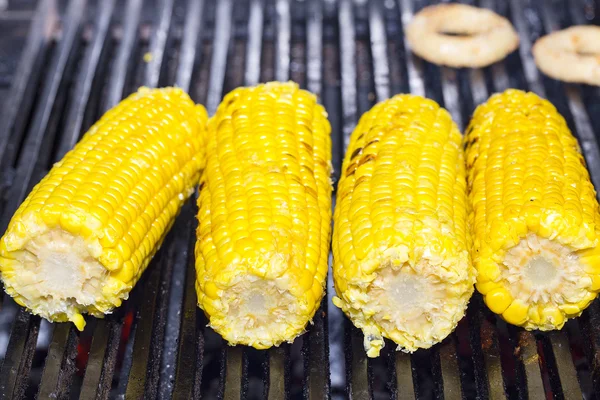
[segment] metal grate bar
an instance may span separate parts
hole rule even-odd
[[[245,80],[245,84],[250,86],[258,84],[260,77],[260,65],[262,46],[263,22],[264,5],[262,0],[250,0],[250,9],[248,23],[248,36],[246,53]]]
[[[61,323],[55,325],[51,344],[50,344],[43,373],[39,387],[38,394],[38,399],[53,398],[66,398],[69,394],[71,381],[76,368],[74,360],[77,353],[78,336],[74,327],[70,324]]]
[[[190,85],[197,53],[197,45],[201,24],[203,21],[204,0],[189,0],[187,9],[182,42],[181,47],[181,56],[177,70],[176,85],[189,93],[191,85]]]
[[[356,83],[357,77],[355,63],[356,52],[354,39],[355,35],[354,20],[351,0],[340,0],[339,5],[339,30],[340,52],[342,103],[343,127],[343,142],[342,151],[345,151],[348,146],[350,136],[357,122],[357,102]]]
[[[341,81],[343,127],[343,152],[347,148],[351,134],[357,122],[357,89],[356,84],[358,75],[356,69],[356,37],[354,12],[351,0],[340,0],[339,7],[339,35],[340,45]],[[369,398],[368,363],[363,347],[362,333],[352,325],[350,320],[344,319],[346,343],[346,370],[348,395],[352,398]]]
[[[384,100],[390,97],[389,64],[387,54],[387,40],[385,30],[385,22],[383,16],[384,12],[383,7],[382,0],[374,0],[369,3],[369,24],[374,80],[376,96],[378,101]]]
[[[188,258],[183,303],[176,374],[173,398],[183,400],[197,397],[194,395],[194,385],[200,386],[200,379],[195,379],[195,373],[196,369],[202,374],[202,362],[197,363],[197,357],[202,357],[202,345],[197,356],[197,342],[203,343],[202,329],[197,329],[197,321],[196,317],[197,311],[197,302],[195,289],[196,273],[193,252],[189,251]],[[191,234],[188,248],[193,249],[195,242],[195,237]],[[193,214],[196,214],[196,207],[191,207]],[[196,334],[200,335],[199,339]]]
[[[117,361],[117,357],[122,326],[120,322],[109,320],[98,320],[95,327],[87,364],[80,394],[80,399],[108,399],[109,392]]]
[[[321,97],[323,62],[323,46],[322,42],[323,36],[323,3],[319,0],[308,0],[307,9],[307,18],[306,27],[307,33],[306,37],[307,45],[307,65],[306,69],[307,79],[307,88],[310,92],[314,93],[319,97]]]
[[[443,395],[446,400],[455,400],[462,399],[460,373],[456,351],[456,346],[454,338],[454,333],[443,342],[441,344],[439,348],[439,354],[441,370],[441,374],[443,389]]]
[[[268,393],[268,400],[274,400],[287,399],[289,396],[289,391],[287,388],[289,385],[288,363],[289,364],[289,344],[284,344],[268,351],[268,360],[269,378],[267,391]]]
[[[413,94],[425,96],[423,61],[415,56],[412,52],[407,50],[405,53],[408,76],[408,80],[410,91]],[[403,28],[404,30],[411,20],[413,16],[413,6],[411,0],[398,0],[401,14],[401,19]],[[404,49],[410,49],[405,35],[403,33],[404,43]]]
[[[107,39],[113,11],[115,4],[115,0],[108,0],[102,2],[99,6],[100,9],[92,44],[86,49],[81,68],[76,78],[74,93],[75,97],[68,113],[67,120],[63,135],[60,140],[58,149],[55,159],[60,160],[68,151],[74,147],[78,140],[82,130],[85,111],[89,101],[91,93],[93,80],[96,73],[102,52],[104,51],[109,42]]]
[[[470,314],[471,326],[476,330],[472,335],[480,345],[477,349],[474,349],[475,365],[475,375],[478,395],[482,398],[499,399],[505,399],[507,398],[504,386],[504,378],[503,378],[499,343],[496,328],[492,322],[487,318],[482,309],[485,306],[481,300],[481,296],[477,296],[477,303],[479,310],[474,311]],[[483,369],[478,368],[483,362]]]
[[[525,369],[528,398],[533,399],[545,399],[545,390],[544,385],[540,371],[541,364],[537,349],[537,345],[535,337],[530,331],[518,331],[518,342],[520,359]]]
[[[146,288],[143,294],[143,301],[136,317],[135,335],[133,339],[133,355],[131,369],[128,376],[128,382],[125,396],[128,398],[143,398],[148,394],[145,389],[147,381],[147,367],[151,359],[154,358],[151,354],[154,347],[151,342],[155,340],[153,327],[155,315],[157,311],[156,305],[160,283],[161,272],[160,267],[166,265],[169,250],[173,244],[172,237],[168,237],[165,244],[165,248],[161,249],[154,260],[148,267],[145,276],[145,280],[143,283]]]
[[[114,64],[113,63],[110,79],[110,85],[106,101],[103,107],[104,112],[118,104],[122,98],[125,89],[126,73],[137,40],[138,28],[143,0],[128,0],[123,20],[127,22],[123,24],[124,30]]]
[[[579,384],[576,370],[574,366],[570,349],[569,341],[563,332],[551,332],[548,335],[552,347],[552,351],[556,360],[556,365],[560,379],[559,383],[565,399],[579,399],[583,398],[582,392]]]
[[[226,379],[224,387],[224,399],[241,399],[246,394],[242,384],[246,381],[243,376],[244,363],[247,362],[244,355],[244,346],[236,346],[234,347],[226,347],[223,351],[227,354],[223,356],[226,364],[225,369]]]
[[[0,369],[0,398],[5,399],[23,397],[30,371],[39,329],[40,321],[39,317],[31,316],[28,312],[21,308],[17,313],[11,332],[10,338],[2,367]]]
[[[576,6],[567,7],[570,13],[572,21],[575,25],[579,25],[588,24],[590,21],[587,19],[585,14],[586,4],[585,0],[580,0],[575,2]]]
[[[21,137],[26,123],[26,119],[33,103],[35,89],[42,70],[41,65],[44,52],[53,34],[54,28],[57,22],[56,6],[55,1],[39,1],[27,38],[27,43],[22,53],[10,90],[8,97],[10,101],[5,103],[3,111],[0,117],[0,166],[12,164],[17,155],[10,143]],[[1,182],[0,189],[3,189]]]
[[[452,118],[456,123],[460,131],[463,132],[464,128],[464,124],[460,107],[459,91],[458,86],[458,75],[457,70],[446,67],[441,67],[443,101],[444,106],[451,114]]]
[[[86,2],[82,1],[71,1],[67,11],[66,20],[62,39],[50,63],[46,84],[40,98],[40,107],[35,112],[31,128],[25,141],[17,167],[14,184],[9,191],[8,199],[0,223],[0,232],[5,230],[11,217],[30,189],[36,182],[32,182],[35,167],[44,162],[43,160],[48,158],[49,153],[40,153],[41,147],[51,114],[52,108],[68,65],[73,63],[71,55],[78,40],[78,36]]]
[[[275,70],[275,80],[285,82],[285,81],[289,80],[291,27],[290,0],[276,0],[276,20],[277,38]]]
[[[395,352],[395,374],[396,382],[395,395],[398,400],[410,400],[416,398],[414,383],[413,368],[410,355],[402,352]]]
[[[307,53],[306,38],[307,34],[306,29],[306,18],[305,1],[294,0],[290,0],[290,36],[288,49],[289,49],[288,75],[287,80],[296,82],[300,88],[305,89],[307,80],[306,71]],[[277,36],[279,41],[281,36],[287,33],[278,29]],[[276,68],[281,67],[276,63]],[[282,23],[277,26],[281,27]]]
[[[530,0],[523,2],[520,0],[510,0],[510,10],[512,18],[512,21],[520,37],[519,52],[525,76],[529,85],[529,89],[541,96],[545,98],[545,90],[539,79],[539,74],[531,55],[532,44],[528,34],[527,22],[525,18],[523,3],[530,1]],[[534,14],[528,14],[530,15],[537,18]]]
[[[217,7],[215,20],[218,21],[216,24],[213,48],[213,56],[210,73],[210,82],[207,101],[207,110],[210,116],[214,114],[223,96],[223,86],[227,62],[227,56],[231,32],[232,10],[232,0],[222,0],[217,3]]]
[[[164,57],[164,54],[172,18],[174,0],[161,0],[158,10],[159,22],[156,30],[151,38],[149,52],[151,59],[147,65],[145,70],[144,85],[151,87],[157,87]]]
[[[347,337],[346,354],[347,354],[346,361],[347,365],[348,393],[351,399],[367,399],[372,397],[369,378],[368,367],[368,360],[363,347],[363,336],[361,331],[352,325],[353,324],[346,318],[346,333]]]
[[[322,26],[323,36],[323,66],[322,101],[327,111],[332,130],[332,157],[334,189],[341,169],[344,140],[342,109],[341,81],[340,61],[338,12],[337,1],[328,0],[323,3],[323,22]],[[334,294],[332,271],[329,270],[326,295],[327,303],[327,332],[328,358],[330,373],[330,388],[332,396],[345,394],[345,375],[344,350],[343,343],[338,338],[344,338],[344,316],[340,309],[331,305]],[[333,260],[330,252],[328,265],[332,265]],[[335,204],[335,193],[332,203]]]

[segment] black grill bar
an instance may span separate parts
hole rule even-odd
[[[330,391],[328,342],[327,319],[326,313],[327,307],[327,294],[324,298],[313,319],[313,323],[303,341],[305,362],[304,396],[311,399],[325,399]],[[304,37],[306,44],[306,83],[307,89],[316,94],[322,104],[323,47],[321,38],[323,37],[322,26],[323,19],[321,2],[317,0],[308,0],[306,7],[306,29]]]
[[[0,378],[0,397],[5,398],[22,398],[24,395],[31,367],[32,360],[35,352],[35,345],[38,335],[40,322],[39,317],[31,316],[23,309],[19,309],[11,333],[10,339],[2,367],[0,371],[2,375]]]
[[[384,12],[383,7],[383,0],[376,0],[369,3],[369,25],[371,48],[373,63],[373,70],[375,90],[378,102],[390,97],[389,68],[389,64],[387,54],[387,39],[385,29],[385,22],[383,16]]]
[[[275,79],[279,81],[286,81],[289,79],[291,27],[290,6],[290,0],[276,0],[276,27],[277,33],[276,48],[275,71]]]
[[[82,1],[71,3],[67,11],[66,20],[63,31],[63,36],[50,63],[48,75],[40,99],[42,107],[37,110],[33,118],[32,125],[25,140],[16,169],[14,184],[8,193],[8,197],[0,223],[0,230],[5,231],[9,221],[15,211],[33,185],[32,179],[34,174],[34,169],[45,168],[49,157],[49,153],[39,153],[44,140],[52,140],[43,135],[47,133],[48,123],[65,71],[71,67],[74,61],[72,56],[73,48],[77,45],[81,22],[86,2]],[[38,160],[34,163],[30,160]]]
[[[147,66],[145,73],[144,84],[150,87],[154,87],[158,86],[160,72],[164,57],[164,53],[172,17],[174,2],[174,0],[161,0],[157,13],[160,19],[158,26],[151,40],[150,45],[149,52],[151,59]]]
[[[75,368],[75,364],[74,360],[77,354],[77,350],[78,338],[74,328],[68,324],[59,324],[54,329],[52,341],[49,348],[43,373],[39,387],[38,398],[63,398],[68,396],[70,386]]]
[[[217,2],[215,33],[210,74],[210,81],[206,106],[209,115],[213,115],[222,98],[223,86],[226,68],[228,51],[231,32],[232,20],[232,0],[222,0]]]
[[[124,16],[123,31],[122,36],[116,58],[111,71],[109,91],[102,111],[106,111],[116,105],[121,99],[123,95],[128,67],[137,38],[138,34],[138,28],[143,0],[128,0]]]
[[[197,45],[200,28],[203,18],[204,0],[194,1],[190,0],[188,4],[181,47],[181,58],[178,67],[176,81],[176,85],[184,90],[189,92],[192,75],[197,53]]]
[[[407,51],[406,54],[406,59],[408,75],[408,80],[410,92],[417,95],[425,96],[423,64],[423,61],[414,56],[413,52]],[[398,0],[400,11],[403,30],[412,18],[413,12],[413,6],[410,0]],[[404,36],[404,48],[408,50],[409,46],[405,34]]]
[[[82,130],[85,112],[91,95],[92,85],[100,60],[101,55],[109,41],[107,39],[112,16],[115,4],[115,0],[108,0],[102,2],[99,6],[100,10],[92,44],[86,49],[81,68],[77,77],[74,91],[75,97],[69,110],[65,127],[65,132],[61,138],[55,158],[58,161],[75,145],[78,140]]]
[[[262,0],[251,0],[250,4],[248,24],[248,36],[246,53],[245,76],[244,80],[246,85],[255,85],[259,82],[260,74],[260,67],[262,40],[263,28],[263,20],[264,6]]]
[[[579,399],[584,398],[578,381],[577,372],[574,366],[569,343],[568,337],[561,333],[551,332],[548,336],[551,343],[553,355],[554,355],[559,377],[558,387],[559,387],[565,397],[569,399]]]
[[[197,329],[197,305],[195,291],[195,284],[196,278],[194,260],[190,253],[188,257],[185,288],[179,342],[176,377],[173,395],[173,399],[187,399],[199,397],[199,382],[201,381],[203,348],[203,338],[201,329]],[[195,240],[192,238],[189,244],[191,248],[195,243]],[[193,390],[196,385],[197,390]]]
[[[117,361],[117,357],[119,346],[119,342],[122,326],[119,321],[109,320],[101,320],[97,322],[90,350],[88,356],[89,356],[81,389],[80,395],[79,399],[107,399],[108,397]]]
[[[16,146],[15,141],[19,140],[27,122],[26,118],[32,105],[37,81],[42,70],[41,66],[45,49],[52,37],[54,28],[57,22],[56,6],[54,1],[41,1],[38,6],[28,34],[28,40],[18,65],[17,72],[10,89],[9,97],[10,101],[6,102],[0,119],[0,165],[3,169],[12,165],[16,155],[14,150]],[[1,193],[5,193],[4,180],[8,178],[5,177],[0,185]]]
[[[268,365],[269,379],[267,383],[267,396],[269,400],[285,399],[289,397],[289,393],[287,389],[289,382],[289,349],[287,344],[284,344],[269,351],[268,360]]]

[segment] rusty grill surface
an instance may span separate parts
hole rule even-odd
[[[463,2],[489,8],[512,20],[521,37],[521,47],[503,61],[484,69],[451,69],[426,63],[408,51],[402,29],[414,13],[434,1],[420,0],[323,0],[122,0],[39,0],[31,13],[19,9],[36,2],[23,1],[0,13],[0,154],[0,232],[4,232],[14,211],[30,190],[106,110],[140,86],[179,85],[213,114],[223,95],[237,86],[272,80],[293,80],[317,94],[328,111],[332,127],[333,161],[337,180],[345,146],[359,116],[377,101],[404,91],[428,96],[448,109],[461,129],[465,127],[475,106],[486,100],[490,94],[511,87],[531,90],[552,100],[580,141],[596,188],[600,188],[600,91],[593,87],[561,83],[543,76],[536,68],[530,52],[532,42],[545,33],[576,24],[598,24],[596,3],[585,0],[467,0]],[[487,311],[479,295],[474,295],[467,314],[454,333],[439,346],[410,355],[393,352],[395,346],[388,341],[380,359],[366,359],[361,334],[330,302],[333,294],[331,276],[327,295],[308,332],[289,345],[265,351],[228,346],[210,328],[195,302],[193,252],[196,206],[189,200],[163,246],[125,304],[104,320],[91,319],[81,334],[70,324],[51,324],[20,309],[8,296],[0,297],[0,398],[79,399],[133,398],[318,399],[388,399],[488,399],[584,399],[600,398],[600,302],[596,301],[579,319],[569,321],[563,331],[548,333],[527,332],[506,324]],[[18,56],[8,57],[5,49],[19,47]]]

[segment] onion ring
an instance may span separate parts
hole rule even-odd
[[[518,47],[519,38],[511,23],[505,18],[487,9],[479,8],[461,4],[441,4],[427,7],[416,14],[406,29],[406,36],[409,44],[415,54],[432,63],[456,67],[484,67],[504,58]]]
[[[600,86],[600,27],[581,25],[554,32],[542,37],[536,41],[532,49],[535,61],[539,69],[548,76],[559,80]]]

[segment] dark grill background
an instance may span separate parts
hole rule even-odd
[[[597,139],[600,129],[600,94],[595,87],[565,84],[544,77],[537,71],[529,50],[533,41],[543,33],[575,24],[597,23],[595,2],[580,0],[484,0],[463,2],[491,8],[512,20],[521,36],[521,48],[502,62],[481,70],[443,68],[424,62],[407,51],[402,29],[412,14],[431,2],[423,0],[326,1],[304,0],[126,0],[11,1],[8,9],[0,12],[0,176],[0,232],[4,232],[11,216],[26,194],[102,113],[140,85],[159,86],[178,84],[213,113],[223,94],[238,86],[262,81],[291,79],[317,94],[327,109],[332,126],[334,178],[338,177],[344,146],[359,116],[377,101],[403,91],[426,95],[448,108],[462,129],[476,106],[491,93],[513,87],[532,90],[551,99],[580,140],[595,186],[600,188],[600,157]],[[486,310],[479,295],[474,295],[468,313],[455,332],[439,346],[410,355],[394,352],[395,346],[388,342],[380,358],[368,361],[362,347],[362,336],[331,304],[331,281],[328,294],[307,333],[291,344],[265,351],[227,346],[206,324],[206,319],[196,306],[193,263],[195,206],[191,200],[184,208],[166,242],[130,296],[130,300],[103,321],[89,318],[85,331],[79,334],[70,324],[51,324],[18,308],[5,294],[0,300],[0,398],[8,398],[227,398],[355,398],[396,399],[525,398],[588,399],[600,396],[600,304],[597,300],[579,319],[569,321],[563,331],[544,334],[510,327]]]

